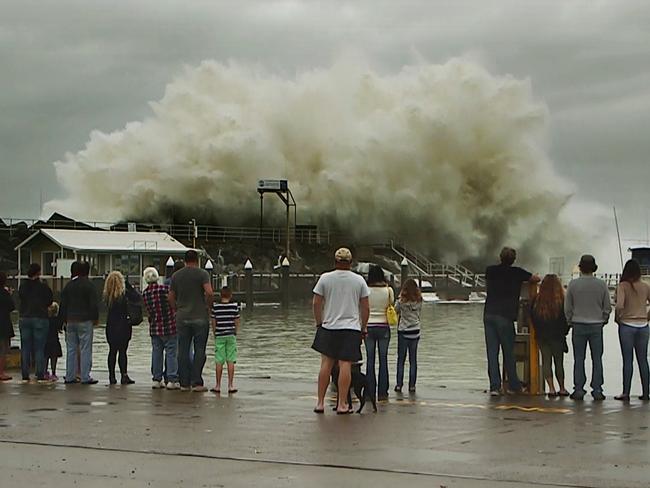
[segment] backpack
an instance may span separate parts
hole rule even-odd
[[[130,326],[135,326],[140,325],[143,321],[143,300],[141,295],[138,291],[134,289],[129,287],[126,292],[127,308],[127,319]]]

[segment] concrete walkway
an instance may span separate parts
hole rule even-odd
[[[363,415],[337,416],[330,412],[318,416],[311,411],[315,402],[313,384],[284,384],[276,380],[240,380],[240,392],[233,397],[151,390],[147,381],[128,387],[0,384],[0,472],[5,486],[161,486],[234,487],[238,486],[281,487],[359,486],[496,487],[576,486],[595,487],[637,487],[650,485],[650,435],[648,431],[650,406],[634,400],[629,406],[613,401],[576,404],[567,399],[547,400],[541,398],[513,397],[493,400],[481,393],[422,389],[414,399],[393,397],[375,414],[368,408]]]

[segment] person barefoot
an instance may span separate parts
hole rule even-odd
[[[219,302],[214,302],[212,309],[212,326],[215,337],[215,347],[216,381],[215,387],[210,391],[219,395],[221,391],[221,380],[223,372],[223,365],[227,364],[228,384],[228,393],[233,394],[238,392],[234,384],[235,365],[237,361],[237,345],[236,336],[238,332],[240,324],[240,309],[237,303],[232,302],[232,291],[227,287],[223,287],[221,291],[221,298]]]
[[[324,400],[330,381],[332,369],[338,361],[339,366],[337,415],[351,413],[347,400],[351,381],[351,363],[361,360],[361,340],[367,333],[367,325],[370,312],[368,296],[369,290],[364,278],[351,271],[352,255],[349,249],[341,248],[335,252],[335,270],[321,275],[313,291],[313,312],[316,325],[316,332],[312,348],[321,354],[321,365],[318,377],[318,399],[314,412],[320,414],[324,413]]]

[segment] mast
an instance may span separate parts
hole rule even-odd
[[[614,205],[613,208],[614,216],[616,228],[618,241],[619,253],[620,258],[621,268],[622,269],[624,265],[623,262],[623,258],[621,240],[619,226],[618,222],[616,209]]]

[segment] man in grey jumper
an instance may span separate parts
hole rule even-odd
[[[568,323],[573,327],[572,338],[574,357],[574,391],[570,397],[575,400],[582,400],[586,392],[584,388],[586,382],[585,361],[587,344],[589,344],[592,360],[592,379],[591,384],[593,400],[600,401],[606,399],[602,389],[603,381],[603,367],[602,363],[603,347],[603,326],[607,323],[612,309],[610,295],[606,283],[593,275],[598,268],[594,257],[590,255],[582,255],[579,265],[581,276],[569,283],[565,299],[565,313]]]

